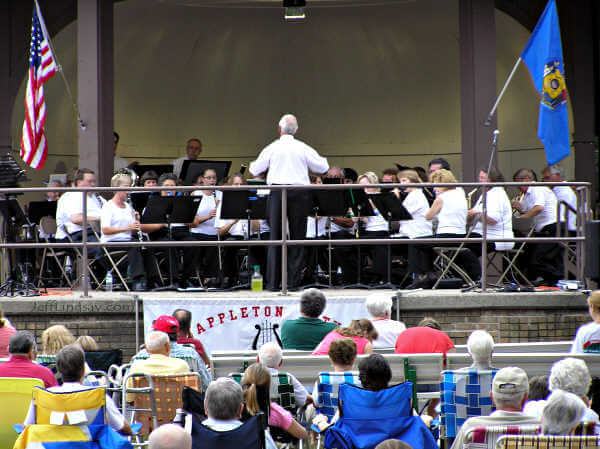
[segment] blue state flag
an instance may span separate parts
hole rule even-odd
[[[567,91],[565,82],[561,40],[556,4],[556,0],[549,0],[545,9],[521,55],[522,59],[528,67],[536,88],[541,96],[538,126],[538,136],[543,143],[545,148],[547,161],[549,165],[555,164],[570,155],[570,142],[567,106]]]

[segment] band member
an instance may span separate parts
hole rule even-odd
[[[128,191],[116,191],[111,199],[105,203],[101,211],[101,242],[132,241],[142,241],[141,234],[141,227],[138,214],[127,201]],[[133,284],[133,291],[145,291],[143,280],[146,276],[148,289],[157,286],[159,277],[157,266],[152,254],[148,253],[146,257],[142,257],[142,250],[140,246],[127,248],[128,265]],[[120,173],[112,177],[111,187],[130,187],[132,182],[130,175]]]
[[[318,281],[315,274],[318,266],[324,269],[328,266],[328,262],[326,248],[323,246],[314,245],[305,247],[305,255],[304,268],[302,278],[302,284],[306,285]],[[319,216],[315,220],[314,213],[307,217],[307,226],[306,239],[321,239],[326,238],[327,231],[326,229],[328,218]],[[314,175],[310,175],[311,184],[323,184],[321,176]]]
[[[405,208],[412,216],[411,220],[401,220],[398,234],[403,238],[415,239],[432,235],[432,227],[431,222],[426,219],[425,215],[430,206],[424,193],[424,189],[416,187],[404,187],[406,194],[402,204]],[[404,170],[398,173],[400,183],[405,184],[420,184],[421,180],[417,172],[413,170]],[[417,254],[412,244],[407,245],[400,245],[407,248],[406,252],[408,261],[408,270],[410,274],[416,272],[416,260]]]
[[[575,193],[570,186],[553,186],[552,190],[556,196],[558,201],[559,213],[560,221],[563,223],[565,215],[567,215],[568,235],[574,236],[576,233],[576,212],[569,210],[561,203],[566,203],[572,210],[577,211],[577,198]],[[562,166],[557,164],[543,168],[543,181],[550,182],[564,182],[564,170]]]
[[[140,179],[140,186],[145,187],[156,187],[158,184],[158,174],[153,170],[148,170],[143,173]]]
[[[552,237],[556,235],[557,200],[555,195],[548,187],[538,186],[519,186],[519,190],[523,193],[521,201],[515,200],[512,205],[520,214],[514,218],[518,220],[529,218],[533,218],[535,223],[534,236],[545,237]],[[528,243],[525,247],[525,258],[526,263],[525,270],[527,277],[537,285],[555,285],[563,276],[563,265],[562,248],[559,242],[554,243]],[[522,167],[513,176],[514,182],[534,182],[534,176],[531,170]]]
[[[83,197],[81,192],[65,192],[59,199],[57,203],[56,221],[57,225],[56,241],[65,241],[68,234],[73,242],[82,242],[83,207]],[[89,226],[92,222],[99,222],[104,199],[94,192],[87,192],[87,219],[88,223],[87,236],[87,241],[92,242],[98,241],[93,231]],[[96,187],[96,178],[95,174],[92,170],[85,168],[81,168],[76,171],[73,180],[74,187]],[[100,256],[101,252],[100,247],[88,247],[88,255],[93,258]]]
[[[186,143],[186,155],[177,159],[173,160],[173,172],[176,177],[179,178],[182,176],[181,172],[184,160],[197,160],[202,151],[202,145],[201,141],[197,138],[190,138]]]
[[[214,190],[205,190],[201,189],[193,192],[193,196],[202,196],[200,200],[194,221],[190,230],[193,238],[199,241],[217,241],[217,231],[215,227],[215,219],[217,210],[217,206],[220,201],[221,192]],[[220,276],[218,260],[218,249],[215,244],[214,246],[197,246],[195,254],[195,263],[204,277],[205,284],[211,287],[216,287],[219,283],[216,277]],[[201,186],[215,186],[217,183],[217,178],[216,171],[212,168],[206,168],[197,179],[195,184]]]
[[[431,221],[434,217],[438,217],[438,225],[435,237],[444,238],[460,238],[465,237],[467,213],[467,203],[464,191],[461,187],[441,187],[434,187],[436,198],[432,205],[425,215],[426,219]],[[416,266],[415,281],[407,288],[431,288],[437,278],[433,271],[433,246],[444,246],[444,244],[426,245],[415,245],[417,256],[414,260]],[[481,273],[479,261],[471,251],[461,252],[455,260],[467,273],[472,280],[479,280]],[[449,170],[439,169],[431,174],[431,183],[457,183],[455,177]]]
[[[371,216],[361,217],[362,222],[365,227],[361,237],[374,239],[381,238],[387,238],[389,235],[389,225],[375,206],[371,200],[369,200],[375,214]],[[384,245],[373,245],[370,249],[373,271],[376,277],[376,282],[383,282],[386,277],[387,267],[386,253],[387,249]],[[363,185],[370,184],[378,184],[379,180],[376,174],[372,172],[367,172],[358,177],[358,183]],[[380,188],[367,188],[363,190],[368,194],[375,194],[380,192]]]
[[[248,220],[240,219],[220,219],[223,202],[218,203],[215,224],[220,240],[243,240],[249,238],[248,227]],[[222,269],[223,277],[222,288],[231,288],[238,280],[240,267],[238,261],[239,247],[229,246],[222,249]],[[242,174],[236,173],[229,177],[227,185],[236,186],[246,185],[246,181]],[[258,220],[251,221],[251,226],[258,228]]]
[[[341,268],[342,273],[342,277],[341,281],[345,284],[351,284],[356,282],[357,278],[357,268],[356,264],[357,252],[356,248],[349,246],[334,246],[332,257],[332,269],[336,271]],[[332,240],[351,239],[355,238],[354,230],[356,225],[352,217],[336,216],[334,217],[329,217],[330,221],[330,234]],[[329,179],[339,179],[341,184],[345,179],[345,173],[343,169],[337,166],[332,166],[328,171],[326,177]]]
[[[298,129],[297,117],[287,113],[280,120],[278,126],[280,138],[263,149],[256,160],[250,164],[249,170],[251,174],[255,176],[268,171],[267,184],[272,185],[278,184],[309,185],[310,181],[308,175],[309,171],[318,174],[325,173],[329,167],[326,159],[322,157],[312,148],[294,137]],[[306,234],[306,218],[309,212],[309,196],[306,190],[290,190],[287,194],[288,205],[286,213],[288,218],[290,239],[303,239]],[[269,224],[271,228],[270,239],[279,240],[282,234],[281,223],[281,190],[271,190],[268,204]],[[268,290],[279,290],[281,275],[281,247],[269,247],[268,268]],[[298,288],[301,266],[303,259],[303,247],[295,245],[288,248],[288,265],[289,288]]]
[[[183,266],[178,268],[176,253],[172,248],[168,248],[167,253],[170,261],[168,265],[172,271],[172,278],[177,278],[177,282],[181,288],[187,288],[190,280],[195,274],[195,267],[194,263],[195,248],[187,246],[183,248]],[[151,241],[169,241],[169,225],[166,223],[146,223],[141,225],[141,230],[147,233]],[[192,240],[190,233],[188,224],[180,223],[171,223],[171,239],[177,241]],[[160,176],[158,182],[161,187],[176,187],[177,183],[177,179],[175,175],[171,173],[165,173]],[[163,190],[160,196],[175,196],[177,191]],[[143,213],[151,214],[148,206]]]
[[[507,194],[503,187],[487,188],[486,198],[487,220],[487,238],[510,238],[514,237],[512,225],[512,208]],[[482,214],[483,210],[483,195],[480,195],[473,208],[468,211],[468,221],[475,222],[471,237],[475,238],[483,236]],[[487,168],[480,169],[478,179],[480,183],[484,183],[505,182],[504,177],[499,171],[492,167],[487,174]],[[498,250],[502,251],[511,249],[514,245],[514,242],[488,242],[488,251]],[[481,256],[481,244],[476,243],[466,245],[477,256]]]

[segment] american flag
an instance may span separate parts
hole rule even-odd
[[[44,128],[46,117],[46,109],[44,95],[43,84],[56,73],[56,65],[47,38],[44,24],[36,2],[33,12],[29,68],[29,75],[25,97],[25,117],[22,134],[20,154],[25,163],[39,171],[43,168],[46,160],[48,151]]]

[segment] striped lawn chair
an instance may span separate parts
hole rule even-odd
[[[451,371],[447,370],[441,372],[442,380],[440,387],[441,410],[440,431],[440,438],[451,440],[455,438],[460,428],[469,417],[482,416],[488,415],[495,410],[490,395],[492,387],[492,380],[498,370],[478,370]]]

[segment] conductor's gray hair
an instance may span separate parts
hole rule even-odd
[[[391,315],[392,304],[392,300],[389,294],[379,293],[373,293],[368,296],[366,300],[366,306],[367,310],[371,316],[375,318],[382,317],[387,315]]]
[[[295,135],[298,129],[298,124],[297,120],[295,116],[291,114],[286,114],[279,120],[279,126],[283,134]]]
[[[492,352],[494,348],[494,341],[492,336],[485,330],[475,330],[470,335],[467,341],[467,349],[474,362],[483,362],[490,361],[492,356]]]
[[[549,380],[549,391],[562,390],[572,393],[581,398],[586,397],[591,384],[591,376],[588,368],[586,364],[583,360],[574,358],[565,358],[554,363],[551,369]]]
[[[568,435],[581,420],[586,410],[586,406],[582,400],[574,394],[560,390],[555,390],[549,397],[542,413],[542,433],[548,435]]]

